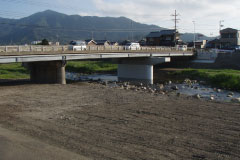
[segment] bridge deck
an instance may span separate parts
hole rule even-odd
[[[123,58],[131,58],[150,57],[164,57],[183,56],[193,56],[193,53],[98,53],[96,54],[62,54],[42,55],[32,55],[12,56],[0,56],[0,63],[8,63],[27,62],[47,61],[71,60],[78,60],[97,59],[104,59]]]
[[[48,61],[71,60],[76,60],[99,59],[108,59],[117,58],[152,57],[162,57],[185,56],[193,56],[193,53],[191,49],[187,51],[181,51],[176,48],[166,47],[142,47],[138,50],[125,50],[123,46],[88,46],[86,50],[81,51],[77,51],[69,50],[68,46],[0,46],[0,63],[6,63],[25,62]]]

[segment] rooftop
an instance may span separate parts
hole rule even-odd
[[[158,31],[152,32],[148,35],[147,36],[148,38],[152,38],[159,37],[163,35],[171,35],[176,33],[176,30],[161,30],[163,31]]]

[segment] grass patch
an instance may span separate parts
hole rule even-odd
[[[88,74],[95,73],[109,72],[113,72],[117,70],[117,65],[109,62],[91,61],[71,61],[67,63],[66,69],[68,72],[72,72]]]
[[[203,80],[207,82],[211,85],[215,87],[217,87],[227,89],[240,91],[240,71],[236,70],[222,69],[223,70],[204,69],[185,69],[181,71],[177,71],[173,73],[171,73],[172,75],[184,78],[188,78],[192,79]]]
[[[29,76],[29,72],[26,68],[22,67],[21,63],[14,63],[10,64],[0,64],[0,79],[27,79],[31,76]]]

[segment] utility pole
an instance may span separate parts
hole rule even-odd
[[[224,20],[220,20],[219,23],[219,32],[220,34],[223,26],[224,28],[224,25],[222,25],[222,22],[224,22]]]
[[[94,31],[92,31],[92,40],[94,40]]]
[[[174,39],[175,45],[176,48],[177,40],[177,23],[178,23],[180,19],[177,19],[179,18],[177,17],[181,15],[176,13],[178,12],[175,10],[175,13],[170,16],[173,16],[175,18],[173,19],[175,26],[174,24],[175,34]]]
[[[131,19],[131,37],[133,43],[133,21]]]
[[[194,45],[194,50],[196,46],[195,41],[196,43],[196,38],[195,31],[196,33],[195,21],[192,21],[194,26],[194,37],[193,41]]]
[[[219,23],[219,29],[220,39],[221,37],[221,32],[223,26],[224,28],[224,25],[222,25],[222,22],[224,22],[224,20],[220,20]],[[220,50],[222,48],[221,41],[220,42]]]
[[[175,18],[173,20],[175,25],[174,28],[177,32],[177,23],[178,23],[180,19],[176,18],[181,15],[176,13],[178,12],[175,10],[175,13],[170,16],[173,16]]]

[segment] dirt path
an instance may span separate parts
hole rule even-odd
[[[24,136],[16,132],[10,131],[6,129],[0,127],[0,160],[64,160],[68,159],[77,160],[87,160],[87,158],[79,155],[75,153],[70,152],[63,149],[58,148],[31,138],[27,136]]]
[[[162,95],[154,95],[146,93],[107,88],[97,84],[77,83],[79,84],[61,85],[24,85],[0,87],[0,123],[3,127],[18,133],[24,134],[44,143],[65,149],[80,155],[93,159],[144,159],[151,160],[155,159],[168,160],[172,159],[181,160],[191,159],[196,160],[208,159],[213,160],[236,160],[240,159],[240,104],[223,104],[198,100],[190,98]]]

